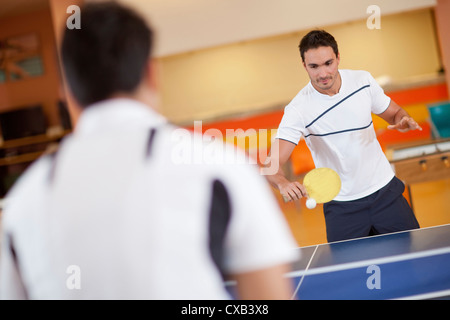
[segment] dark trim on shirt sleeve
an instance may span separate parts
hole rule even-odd
[[[389,102],[387,106],[384,110],[385,111],[383,111],[379,113],[373,113],[376,115],[380,115],[387,111],[387,110],[389,107],[392,101],[392,97],[391,99],[388,95],[387,97],[389,98]]]
[[[225,256],[224,243],[228,227],[231,217],[231,203],[227,189],[223,183],[219,180],[214,180],[212,184],[212,196],[209,217],[209,246],[210,254],[214,263],[220,272],[223,278],[225,279],[225,273],[224,262]]]
[[[299,144],[286,139],[276,137],[275,139],[286,141],[291,143],[297,146]]]

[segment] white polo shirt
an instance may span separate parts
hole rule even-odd
[[[257,173],[257,169],[245,164],[234,164],[234,148],[225,147],[220,143],[208,148],[210,162],[205,165],[174,161],[179,150],[190,150],[203,137],[190,135],[188,140],[178,139],[180,130],[168,125],[164,119],[145,106],[133,100],[117,99],[93,105],[82,114],[75,132],[65,139],[54,157],[46,156],[35,162],[14,186],[8,197],[3,214],[3,244],[0,277],[0,298],[63,299],[228,299],[221,275],[213,262],[209,245],[210,235],[208,230],[214,184],[219,181],[228,194],[231,216],[223,245],[225,273],[238,273],[256,270],[291,261],[297,257],[296,244],[265,179]],[[22,281],[26,290],[21,289]],[[221,152],[211,152],[215,148]]]
[[[342,84],[338,94],[330,96],[319,93],[309,82],[287,106],[277,132],[277,138],[297,144],[303,136],[311,152],[316,167],[328,167],[334,169],[340,176],[342,183],[342,188],[335,200],[340,201],[348,201],[362,198],[375,192],[383,187],[394,177],[394,173],[377,140],[370,113],[381,114],[386,110],[390,103],[390,99],[369,73],[365,71],[339,70],[342,80]]]

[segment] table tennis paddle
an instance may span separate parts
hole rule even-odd
[[[307,191],[308,195],[308,199],[306,204],[309,209],[313,208],[319,203],[324,203],[328,202],[332,200],[339,194],[341,187],[341,181],[339,176],[333,169],[327,168],[315,168],[307,173],[304,178],[303,184]]]

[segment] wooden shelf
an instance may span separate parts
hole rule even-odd
[[[62,132],[57,134],[51,135],[39,135],[11,140],[7,140],[0,143],[0,149],[4,149],[15,148],[30,145],[42,143],[48,143],[60,140],[60,139],[70,132],[68,131],[64,131]]]
[[[49,135],[47,134],[43,135],[39,135],[17,139],[4,141],[0,145],[0,150],[14,149],[13,155],[7,155],[8,151],[5,151],[6,155],[0,158],[0,167],[10,166],[11,165],[23,163],[32,162],[37,159],[47,151],[45,150],[38,150],[24,151],[20,152],[20,148],[27,150],[26,147],[34,145],[42,144],[46,144],[47,148],[54,144],[57,144],[63,137],[69,133],[69,131],[61,131],[56,134]]]
[[[37,159],[43,154],[46,152],[44,151],[39,151],[41,152],[36,152],[28,153],[20,155],[10,156],[2,158],[0,158],[0,166],[7,166],[22,163],[31,162]]]

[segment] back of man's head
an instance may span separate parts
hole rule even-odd
[[[104,2],[87,4],[81,8],[81,29],[65,30],[61,49],[63,65],[68,83],[75,98],[81,106],[85,107],[93,103],[107,99],[118,93],[132,93],[138,86],[143,78],[145,68],[151,54],[153,35],[152,31],[145,21],[133,11],[114,2]]]

